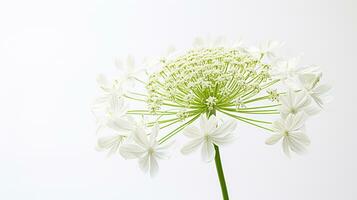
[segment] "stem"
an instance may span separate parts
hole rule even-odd
[[[220,156],[219,147],[216,145],[214,145],[215,151],[215,160],[216,168],[218,176],[220,183],[223,199],[224,200],[229,200],[228,192],[223,170]]]

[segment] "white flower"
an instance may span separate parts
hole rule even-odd
[[[136,130],[133,133],[133,139],[135,143],[131,144],[123,144],[120,148],[120,152],[123,157],[127,159],[138,159],[139,167],[145,172],[149,172],[151,176],[155,176],[159,170],[157,159],[166,159],[169,157],[168,153],[168,149],[171,144],[162,145],[158,143],[157,137],[159,129],[158,125],[155,125],[152,130],[149,136],[142,126],[138,126]]]
[[[107,110],[103,117],[98,119],[99,126],[97,132],[104,127],[107,127],[115,131],[108,134],[102,135],[98,138],[97,147],[98,150],[109,150],[109,155],[112,154],[117,153],[119,147],[124,140],[128,138],[131,132],[135,130],[138,125],[131,116],[126,115],[127,107],[123,99],[121,99],[115,104],[113,104],[107,108]]]
[[[272,67],[271,74],[273,78],[279,79],[285,83],[293,86],[296,81],[296,79],[299,74],[298,61],[300,59],[296,58],[290,58],[292,59],[285,60],[281,60],[276,62],[276,64]]]
[[[215,155],[214,145],[218,145],[218,146],[226,144],[234,140],[234,136],[233,132],[236,127],[236,122],[232,119],[227,122],[219,126],[216,118],[213,114],[208,120],[205,115],[201,115],[200,120],[200,130],[194,126],[190,126],[185,129],[183,134],[188,137],[192,139],[189,143],[184,146],[181,151],[184,154],[189,154],[197,149],[201,146],[202,159],[207,162],[212,161]]]
[[[108,96],[104,98],[102,103],[100,104],[94,104],[92,111],[97,120],[98,126],[97,132],[104,127],[108,127],[118,131],[121,131],[120,126],[125,127],[125,128],[133,124],[133,120],[132,120],[127,116],[125,115],[127,111],[128,107],[124,99],[124,98],[111,95],[113,96]]]
[[[138,68],[135,63],[135,62],[134,58],[130,55],[128,55],[128,56],[125,63],[118,59],[117,58],[115,62],[117,69],[121,70],[120,71],[120,74],[119,81],[125,88],[132,87],[133,87],[135,82],[139,75],[143,70]]]
[[[96,99],[93,105],[96,108],[105,106],[103,107],[105,107],[109,105],[114,104],[122,98],[123,94],[122,88],[120,84],[116,81],[111,82],[107,80],[107,78],[103,75],[101,74],[97,76],[97,83],[100,88],[104,94],[103,96]]]
[[[317,114],[319,110],[315,107],[311,105],[311,101],[308,95],[304,91],[296,92],[291,89],[289,89],[285,95],[281,95],[280,98],[281,105],[279,109],[282,117],[285,118],[290,114],[294,115],[300,112],[304,112],[308,115],[312,115]]]
[[[323,107],[325,98],[326,98],[327,94],[331,88],[331,86],[326,84],[320,84],[320,82],[322,74],[320,73],[319,75],[311,74],[303,74],[299,76],[300,81],[303,88],[312,99],[316,102],[318,106]]]
[[[276,143],[282,139],[282,145],[284,153],[288,156],[290,156],[290,151],[300,154],[305,152],[307,147],[310,143],[308,136],[304,132],[304,123],[307,116],[302,112],[295,115],[289,114],[285,119],[281,119],[273,123],[273,128],[276,133],[266,140],[266,144],[271,145]]]
[[[267,42],[262,44],[258,47],[250,47],[249,50],[251,53],[256,54],[259,56],[261,55],[265,55],[270,58],[274,58],[275,57],[275,53],[276,49],[277,49],[283,46],[283,43],[276,41],[267,41]]]

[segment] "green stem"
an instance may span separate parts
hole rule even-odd
[[[225,179],[222,165],[220,156],[219,147],[216,145],[214,145],[215,151],[215,160],[216,168],[220,184],[223,198],[223,200],[229,200],[228,192],[226,183]]]

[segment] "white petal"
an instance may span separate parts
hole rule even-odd
[[[118,133],[120,133],[124,135],[127,135],[128,132],[133,130],[135,126],[130,122],[128,120],[121,118],[115,118],[117,119],[109,120],[106,125],[110,128],[114,130],[118,131]]]
[[[284,153],[289,157],[290,157],[289,142],[288,138],[286,137],[284,137],[283,140],[282,144],[283,150]]]
[[[197,138],[199,139],[195,139],[189,142],[185,145],[183,147],[181,150],[181,153],[186,154],[192,153],[193,151],[197,150],[199,146],[203,143],[203,138]]]
[[[287,125],[290,132],[291,131],[292,131],[300,129],[303,127],[306,120],[306,114],[304,112],[300,112],[295,115],[290,115],[291,117],[290,119],[288,115],[288,117],[290,120]]]
[[[184,135],[187,137],[191,138],[195,138],[203,136],[201,134],[201,132],[197,127],[193,126],[188,126],[188,127],[184,129],[183,134]]]
[[[298,141],[300,143],[306,146],[307,146],[311,143],[309,138],[306,134],[301,131],[296,131],[298,132],[293,132],[289,133],[290,138],[294,138],[293,139]]]
[[[315,88],[314,88],[313,92],[320,95],[327,93],[330,89],[331,90],[332,87],[330,85],[324,84],[325,85],[320,85]]]
[[[300,76],[299,74],[299,79],[304,88],[308,91],[310,91],[312,88],[317,76],[313,74],[301,74]]]
[[[146,151],[139,146],[132,144],[123,144],[120,148],[120,153],[124,158],[129,159],[140,158],[145,152]]]
[[[295,104],[294,106],[299,109],[303,109],[307,107],[310,103],[311,102],[306,93],[306,92],[301,91],[303,92],[296,93],[295,100]]]
[[[150,157],[149,159],[150,156],[146,153],[145,156],[141,157],[138,161],[140,169],[144,172],[147,173],[149,169],[150,160],[149,162]]]
[[[318,114],[321,110],[322,109],[314,105],[311,105],[306,108],[304,110],[307,115],[312,116]]]
[[[160,150],[156,150],[155,152],[155,156],[160,159],[168,159],[170,157],[170,153],[167,151]]]
[[[226,135],[226,134],[234,131],[237,125],[236,120],[231,119],[229,120],[228,121],[224,123],[216,129],[211,133],[210,134],[211,137],[218,137],[220,135]]]
[[[215,155],[215,151],[214,146],[213,144],[206,141],[204,141],[202,147],[201,151],[202,155],[202,157],[203,161],[208,162],[212,161],[214,159]]]
[[[113,154],[118,152],[119,147],[122,142],[124,138],[120,135],[112,135],[108,136],[105,136],[98,138],[97,145],[99,150],[110,150],[109,153],[109,154]]]
[[[298,154],[302,154],[306,152],[306,149],[304,145],[303,145],[298,141],[290,137],[288,137],[290,149],[294,152]]]
[[[154,145],[155,142],[156,144],[156,140],[159,130],[159,126],[157,122],[153,127],[151,131],[150,138],[150,144],[153,145]]]
[[[283,120],[281,118],[280,120],[274,121],[272,125],[272,127],[275,131],[276,132],[284,131],[285,129],[285,124]]]
[[[133,133],[133,137],[135,142],[139,145],[143,147],[149,147],[150,145],[148,140],[147,135],[143,127],[142,126],[138,126],[134,132]]]
[[[209,133],[215,130],[217,126],[217,121],[215,116],[213,115],[209,117],[209,118],[208,120],[205,114],[202,114],[200,118],[200,127],[204,134],[205,133]]]
[[[157,161],[154,156],[150,155],[149,157],[150,161],[150,176],[152,177],[156,176],[159,170],[159,167]]]
[[[312,94],[311,96],[316,103],[320,108],[323,108],[324,103],[322,99],[317,95]]]
[[[229,133],[225,135],[217,137],[212,137],[212,139],[213,143],[219,146],[231,143],[232,142],[236,139],[236,134],[231,132],[232,133]]]
[[[272,145],[277,143],[283,136],[282,134],[273,134],[272,136],[268,138],[265,142],[267,145]]]

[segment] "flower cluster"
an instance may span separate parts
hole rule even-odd
[[[249,124],[262,129],[273,134],[265,142],[270,145],[282,140],[283,151],[289,156],[291,152],[300,153],[305,151],[310,142],[308,137],[305,133],[305,122],[308,117],[317,114],[324,106],[326,94],[329,90],[329,86],[321,83],[322,73],[318,67],[298,67],[297,58],[284,60],[276,56],[276,48],[280,47],[282,43],[274,42],[267,42],[258,47],[246,47],[241,44],[237,45],[227,45],[219,41],[213,42],[199,39],[194,47],[184,52],[162,58],[158,61],[160,69],[152,73],[136,67],[132,57],[128,57],[126,64],[118,60],[119,75],[110,80],[101,75],[96,79],[103,94],[93,105],[93,110],[101,130],[104,126],[112,130],[105,133],[99,132],[98,149],[115,153],[119,152],[125,158],[133,158],[138,159],[140,168],[152,175],[156,174],[158,167],[157,159],[168,159],[169,145],[175,135],[181,132],[191,140],[182,148],[181,153],[188,154],[201,147],[202,156],[205,161],[211,161],[215,154],[215,147],[221,146],[233,141],[235,137],[234,131],[238,122]],[[200,129],[193,125],[197,120],[200,125]],[[140,109],[130,109],[131,105]]]

